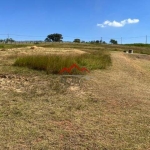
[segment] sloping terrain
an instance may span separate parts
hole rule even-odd
[[[1,57],[0,64],[0,130],[0,149],[28,149],[46,149],[86,149],[109,150],[128,149],[145,150],[150,148],[150,88],[150,56],[138,54],[127,54],[120,52],[111,52],[111,55],[113,63],[111,67],[106,70],[96,70],[88,73],[89,79],[81,79],[80,87],[78,84],[66,87],[61,81],[61,76],[46,75],[45,73],[25,69],[12,67],[13,60],[8,57]]]

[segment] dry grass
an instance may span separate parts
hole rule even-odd
[[[73,86],[66,88],[60,81],[61,76],[48,75],[44,72],[40,72],[24,68],[19,68],[12,66],[16,58],[24,52],[28,55],[28,54],[33,51],[25,48],[24,50],[19,50],[17,49],[0,52],[0,113],[0,149],[8,149],[12,150],[23,149],[27,150],[32,149],[38,150],[61,149],[72,149],[116,150],[120,149],[143,150],[148,150],[150,147],[150,125],[150,87],[150,65],[149,56],[139,55],[135,54],[131,55],[125,54],[121,52],[111,52],[111,54],[113,65],[109,68],[105,70],[100,70],[90,71],[91,80],[83,80],[80,87]],[[42,50],[42,53],[48,52],[48,49]],[[14,54],[14,57],[9,56]]]
[[[103,51],[98,51],[96,52],[88,53],[80,55],[75,54],[69,55],[55,55],[57,54],[45,55],[42,54],[38,55],[33,54],[35,55],[22,56],[18,57],[14,64],[16,66],[22,67],[26,67],[38,70],[45,70],[48,74],[52,73],[53,74],[59,74],[60,70],[67,67],[68,68],[74,64],[80,67],[80,68],[85,67],[91,70],[96,69],[104,69],[108,68],[111,64],[111,61],[110,54]],[[83,72],[76,69],[74,69],[69,73],[74,74],[80,74]]]

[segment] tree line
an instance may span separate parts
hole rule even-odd
[[[47,35],[47,36],[44,41],[47,42],[63,42],[63,38],[62,34],[56,33],[52,34]],[[99,44],[107,44],[105,41],[99,40],[87,41],[89,42],[85,41],[84,41],[78,38],[75,39],[71,42],[78,43],[84,43]],[[15,40],[11,38],[5,38],[7,39],[2,40],[4,39],[0,39],[1,44],[2,42],[5,43],[11,43],[15,42]],[[118,42],[116,40],[112,39],[111,39],[109,43],[114,44],[118,44]]]
[[[63,37],[62,34],[56,33],[52,34],[50,34],[46,37],[45,42],[62,42]],[[77,38],[72,41],[75,43],[89,43],[94,44],[95,43],[100,44],[98,43],[103,44],[108,44],[104,41],[100,40],[96,40],[85,42],[87,41],[81,41],[83,40]],[[112,39],[110,41],[111,44],[118,44],[118,42],[116,40]]]
[[[10,43],[15,42],[16,41],[11,38],[7,38],[5,39],[0,39],[0,42],[7,43],[11,42]]]

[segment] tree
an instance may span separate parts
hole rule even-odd
[[[100,41],[98,40],[96,40],[96,43],[100,43]]]
[[[92,44],[96,43],[95,39],[94,41],[90,41],[91,45]]]
[[[0,39],[0,42],[4,42],[4,40],[2,39]]]
[[[79,43],[80,43],[80,39],[74,39],[74,41],[72,42]]]
[[[110,41],[111,44],[118,44],[118,42],[116,40],[112,39]]]
[[[48,38],[47,39],[46,37],[45,42],[52,42],[52,40]]]
[[[11,38],[8,38],[4,40],[6,42],[4,43],[9,43],[10,41],[11,43],[16,41]]]
[[[106,44],[108,44],[104,41],[101,43]]]
[[[53,34],[48,35],[46,39],[44,40],[47,42],[51,42],[51,41],[55,42],[59,42],[62,41],[63,37],[62,38],[62,34],[55,33]]]

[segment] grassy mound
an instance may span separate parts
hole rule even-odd
[[[89,70],[98,69],[105,69],[109,66],[111,65],[111,59],[109,54],[105,52],[100,52],[96,51],[98,52],[93,52],[89,54],[75,55],[33,55],[18,57],[14,64],[15,66],[26,67],[33,69],[39,70],[43,70],[47,72],[48,73],[57,74],[64,68],[68,68],[74,64],[75,64],[80,67],[80,68],[85,67]],[[78,70],[74,68],[70,73],[73,74],[80,74],[84,72],[78,71]]]

